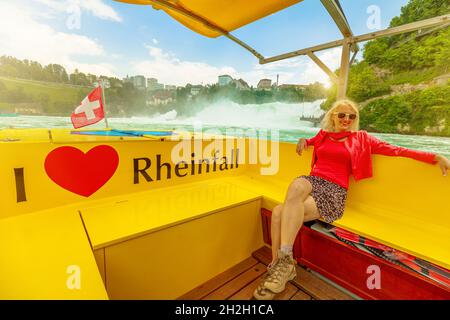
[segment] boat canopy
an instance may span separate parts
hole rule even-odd
[[[217,37],[222,35],[237,43],[258,58],[260,65],[304,55],[310,57],[330,78],[337,86],[337,99],[342,99],[346,97],[349,70],[356,57],[359,48],[358,43],[382,37],[387,37],[419,30],[423,32],[450,26],[450,13],[440,16],[399,26],[355,36],[352,31],[339,0],[320,0],[344,38],[333,41],[271,57],[266,57],[244,42],[234,36],[229,32],[291,6],[303,0],[114,0],[121,2],[140,5],[150,5],[155,9],[164,11],[190,29],[200,34],[210,37]],[[339,75],[337,75],[314,54],[316,52],[336,47],[342,47],[342,54]]]
[[[214,38],[232,31],[257,20],[293,5],[303,0],[232,0],[234,1],[226,0],[174,0],[168,1],[146,0],[116,0],[118,1],[132,4],[145,5],[150,5],[157,10],[161,9],[178,21],[187,27],[196,32],[205,36]]]

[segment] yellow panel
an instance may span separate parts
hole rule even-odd
[[[217,167],[215,171],[212,162],[210,171],[206,172],[205,163],[201,174],[198,169],[191,174],[192,164],[188,161],[187,175],[181,177],[175,175],[175,165],[172,161],[171,152],[180,142],[171,140],[161,141],[148,140],[132,141],[90,141],[82,142],[78,141],[62,142],[68,135],[62,131],[60,143],[38,142],[0,142],[0,153],[3,157],[0,163],[0,192],[2,196],[0,203],[0,218],[43,210],[65,205],[79,206],[88,204],[90,205],[107,198],[117,197],[125,201],[127,194],[152,190],[158,188],[242,174],[246,170],[246,166],[241,164],[225,170],[220,169],[221,160],[217,160]],[[119,165],[113,176],[97,191],[89,197],[79,195],[62,188],[51,180],[47,175],[44,168],[45,159],[50,152],[57,148],[64,146],[72,146],[86,153],[97,145],[109,145],[119,153]],[[140,174],[138,183],[134,183],[134,159],[141,159],[148,158],[151,162],[151,166],[148,170],[148,174],[152,177],[153,181],[146,181]],[[16,182],[14,172],[14,168],[24,168],[24,182],[27,201],[17,203],[16,188]],[[210,145],[215,148],[215,142],[194,140],[188,140],[187,145],[192,148],[187,154],[194,152],[200,156],[210,150]],[[171,178],[168,178],[166,167],[162,168],[161,179],[157,180],[156,169],[158,155],[163,163],[168,163],[171,167]],[[217,146],[216,150],[223,151],[226,143]],[[200,151],[195,150],[198,143]],[[141,161],[140,168],[146,164]],[[211,155],[206,156],[211,160]]]
[[[263,245],[259,201],[255,201],[181,224],[109,247],[105,248],[107,281],[108,292],[111,299],[174,299],[245,259],[249,257],[251,253]]]
[[[88,142],[140,141],[157,140],[166,139],[170,139],[172,135],[162,136],[145,135],[141,136],[113,136],[91,135],[75,134],[72,132],[91,132],[96,131],[100,132],[111,131],[111,129],[96,130],[88,129],[80,129],[74,130],[62,128],[54,129],[45,129],[26,128],[22,129],[0,129],[0,142],[44,142],[65,143]],[[177,134],[185,136],[191,133],[177,131]],[[155,132],[161,132],[162,130],[151,130]],[[168,130],[163,130],[165,132]]]
[[[88,135],[74,134],[70,133],[73,131],[77,131],[81,132],[86,131],[96,131],[94,130],[79,130],[57,129],[52,129],[51,132],[52,142],[57,143],[63,143],[86,142],[96,142],[100,143],[102,142],[125,141],[148,140],[148,139],[141,137],[135,137],[123,136],[125,137],[117,136],[112,136]]]
[[[259,199],[260,195],[246,190],[229,183],[217,180],[207,181],[168,188],[164,188],[126,198],[126,200],[80,209],[92,244],[95,249],[116,243],[134,237],[188,221],[236,205]]]
[[[73,211],[69,212],[54,210],[47,211],[0,220],[0,299],[108,299],[107,295],[84,229],[79,214]]]
[[[180,0],[176,1],[167,1],[179,8],[185,9],[190,12],[202,18],[228,32],[236,29],[302,1],[303,0],[267,0],[263,1],[259,0],[199,0]],[[140,5],[151,4],[156,9],[161,9],[186,26],[196,32],[209,37],[217,37],[221,34],[192,19],[178,13],[171,9],[165,8],[150,0],[116,0],[116,1]]]
[[[26,129],[0,129],[0,143],[5,142],[10,143],[22,141],[47,142],[50,141],[50,134],[48,129],[32,129],[28,128]]]
[[[105,270],[105,261],[104,250],[103,248],[94,251],[94,256],[100,273],[104,284],[106,285]]]
[[[131,200],[129,194],[140,193],[181,184],[206,182],[214,178],[230,177],[228,183],[247,191],[253,192],[252,196],[264,195],[263,205],[271,208],[278,202],[283,201],[288,184],[297,176],[308,173],[313,148],[309,148],[300,158],[295,152],[295,144],[280,143],[280,168],[274,176],[263,176],[260,170],[261,166],[240,165],[239,169],[184,177],[174,177],[158,181],[133,183],[133,158],[150,157],[154,163],[156,154],[161,154],[164,161],[169,161],[171,152],[178,142],[170,141],[119,141],[101,142],[116,149],[120,156],[119,167],[111,180],[102,188],[89,198],[79,196],[61,188],[48,178],[43,168],[46,155],[61,144],[53,144],[45,140],[46,131],[20,130],[8,132],[1,130],[0,135],[30,138],[34,132],[38,133],[36,139],[47,142],[0,142],[0,152],[3,156],[0,166],[0,190],[2,197],[0,204],[0,218],[12,216],[69,204],[71,210]],[[357,183],[351,180],[347,203],[348,208],[369,208],[362,210],[364,214],[356,219],[351,216],[356,212],[348,209],[340,223],[348,229],[356,230],[370,238],[377,238],[382,242],[404,251],[412,253],[444,266],[450,266],[450,259],[439,251],[446,246],[441,243],[448,243],[448,235],[447,231],[450,227],[450,203],[448,199],[450,192],[450,178],[442,176],[438,167],[410,159],[375,155],[373,159],[374,177]],[[16,203],[16,188],[14,176],[14,168],[24,168],[27,202]],[[380,233],[379,229],[391,230],[395,223],[409,225],[408,234]],[[98,141],[86,142],[72,141],[66,145],[74,146],[85,152],[100,143]],[[184,210],[193,216],[214,210],[206,204]],[[377,217],[378,211],[387,212],[381,226],[374,224],[369,218],[372,213]],[[141,232],[140,221],[134,224],[130,223],[126,236]],[[158,225],[174,223],[178,219],[186,219],[184,215],[174,215]],[[120,228],[119,233],[104,236],[98,243],[122,237]],[[424,234],[433,234],[439,242],[431,242],[423,239]],[[146,206],[145,201],[134,201],[122,206]],[[230,202],[222,199],[212,204],[213,206]],[[158,228],[145,221],[145,228]],[[62,142],[69,135],[61,131]],[[421,242],[413,241],[411,235],[415,235]],[[155,174],[153,166],[149,172],[153,178]],[[121,219],[112,219],[113,224]],[[244,173],[249,177],[241,177]],[[203,147],[210,143],[204,142]],[[194,139],[192,145],[198,142]]]

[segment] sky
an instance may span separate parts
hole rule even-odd
[[[254,87],[262,77],[275,80],[279,74],[279,84],[306,84],[318,81],[328,86],[330,82],[327,75],[308,58],[304,56],[261,66],[253,55],[225,37],[209,38],[198,34],[185,27],[160,10],[155,10],[150,6],[138,6],[107,0],[0,0],[0,55],[9,55],[17,58],[37,61],[42,64],[57,63],[63,65],[70,73],[77,69],[83,72],[122,78],[128,75],[141,75],[157,78],[160,83],[176,85],[216,83],[218,75],[228,74],[235,78],[242,78]],[[319,0],[306,0],[234,31],[232,33],[267,57],[343,38]],[[386,28],[393,17],[399,15],[407,0],[340,0],[354,34],[358,35]],[[339,66],[341,49],[335,48],[316,53],[333,71]]]

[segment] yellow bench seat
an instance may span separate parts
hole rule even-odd
[[[383,244],[410,254],[441,266],[450,270],[450,228],[436,219],[427,219],[425,211],[423,219],[419,219],[407,212],[397,211],[393,208],[385,208],[367,205],[348,199],[343,217],[332,224]],[[260,178],[248,176],[240,176],[231,180],[231,182],[245,189],[259,194],[263,197],[262,206],[270,210],[276,205],[284,201],[285,194],[290,181]],[[399,204],[398,211],[403,208]]]
[[[105,202],[100,205],[81,208],[80,210],[94,250],[121,242],[195,219],[232,207],[260,199],[260,194],[242,188],[229,182],[227,178],[204,181],[157,189],[151,191],[129,195],[123,198],[117,197],[110,202]]]
[[[79,208],[90,238],[99,267],[104,266],[102,272],[109,295],[113,299],[174,299],[229,268],[247,257],[263,244],[262,229],[260,217],[260,205],[261,195],[233,184],[227,177],[157,189],[140,193],[115,197],[96,205]]]
[[[371,207],[364,206],[360,204],[348,205],[341,220],[336,221],[334,225],[366,237],[370,239],[436,264],[448,269],[450,269],[450,229],[446,226],[434,220],[418,219],[408,215],[407,213],[397,212],[383,208]]]
[[[12,217],[0,220],[0,299],[108,299],[98,268],[79,214],[74,210],[68,211],[60,210],[50,210]]]

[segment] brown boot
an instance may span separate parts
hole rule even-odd
[[[278,253],[278,258],[271,269],[271,272],[265,280],[264,284],[264,288],[269,290],[273,293],[281,293],[285,288],[286,283],[296,277],[296,262],[293,258],[292,254],[287,254],[279,250]]]
[[[258,286],[255,290],[253,294],[254,298],[258,300],[273,300],[275,293],[271,292],[271,291],[264,287],[264,284],[273,271],[274,262],[271,262],[267,268],[267,272]]]

